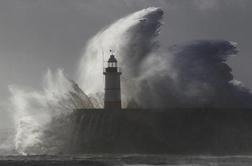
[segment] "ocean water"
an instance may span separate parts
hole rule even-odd
[[[252,166],[252,156],[185,156],[173,155],[175,156],[167,155],[138,155],[134,154],[130,155],[110,155],[102,154],[100,155],[67,155],[49,156],[45,155],[35,156],[4,156],[0,157],[0,166],[10,166],[14,165],[23,166]]]

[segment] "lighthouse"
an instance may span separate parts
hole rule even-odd
[[[103,73],[105,76],[105,86],[104,105],[104,109],[121,109],[121,94],[120,81],[120,77],[121,73],[120,69],[117,64],[117,60],[113,54],[111,52],[111,54],[107,62],[107,66],[105,68]]]

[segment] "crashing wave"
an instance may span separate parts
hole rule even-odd
[[[77,84],[70,80],[65,77],[62,70],[58,70],[56,73],[52,73],[49,69],[44,80],[44,87],[42,91],[30,91],[21,89],[14,86],[10,86],[10,90],[12,94],[11,99],[12,104],[12,108],[15,112],[16,133],[15,140],[15,145],[16,149],[19,153],[26,154],[42,154],[57,151],[59,147],[63,144],[67,137],[67,133],[62,133],[62,127],[64,127],[64,117],[72,113],[74,109],[83,108],[93,108],[93,105],[87,95],[79,88]],[[52,121],[55,121],[55,119],[61,119],[62,124],[59,126],[58,131],[50,125]],[[52,127],[55,130],[51,131]],[[60,121],[56,122],[60,124]],[[54,146],[47,146],[52,145]]]
[[[79,78],[80,86],[87,94],[100,93],[104,92],[103,74],[102,76],[104,59],[108,59],[108,50],[112,49],[115,53],[121,67],[123,71],[122,82],[122,97],[124,101],[132,97],[135,87],[135,77],[138,77],[139,71],[139,67],[141,63],[149,53],[153,52],[158,46],[158,42],[154,39],[159,33],[159,29],[161,25],[161,20],[163,15],[163,11],[159,8],[154,7],[150,7],[136,12],[125,17],[120,19],[111,25],[97,33],[87,44],[84,54],[80,62],[78,74],[79,74]]]
[[[115,52],[123,71],[122,80],[122,93],[123,105],[128,107],[157,108],[182,107],[251,107],[252,96],[248,89],[245,88],[234,80],[231,69],[226,63],[227,58],[231,55],[237,53],[236,45],[232,42],[220,40],[205,40],[189,42],[173,46],[168,50],[161,49],[156,38],[159,34],[163,12],[160,8],[151,7],[136,12],[119,20],[102,30],[91,39],[87,44],[86,48],[79,65],[78,71],[80,86],[66,78],[60,69],[54,74],[49,71],[46,75],[44,89],[40,91],[23,90],[19,88],[12,86],[10,88],[12,95],[11,99],[13,110],[15,111],[16,129],[15,145],[18,152],[24,154],[33,154],[56,153],[60,152],[64,146],[69,141],[70,137],[71,122],[69,118],[74,109],[83,108],[99,108],[103,107],[103,100],[104,86],[102,73],[104,60],[107,59],[107,51],[111,49]]]

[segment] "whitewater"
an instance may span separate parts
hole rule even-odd
[[[10,144],[14,144],[16,152],[23,155],[31,154],[35,155],[40,154],[56,154],[60,152],[61,148],[69,138],[68,132],[62,133],[61,128],[67,128],[67,123],[63,121],[76,109],[81,108],[99,108],[103,106],[102,100],[104,88],[103,83],[103,75],[102,77],[104,59],[108,57],[108,52],[111,48],[118,55],[119,63],[124,67],[121,62],[124,56],[129,56],[129,47],[126,46],[133,40],[142,47],[140,42],[148,36],[151,40],[155,35],[160,24],[159,22],[163,13],[161,9],[152,7],[137,12],[123,18],[97,33],[94,37],[87,42],[86,48],[77,70],[79,76],[77,81],[79,85],[64,75],[63,69],[59,69],[55,72],[52,72],[49,68],[43,79],[43,87],[39,90],[31,90],[24,89],[18,86],[10,85],[9,89],[11,93],[9,108],[7,108],[12,110],[15,124],[15,133]],[[157,27],[153,29],[153,33],[142,33],[140,28],[154,26],[152,25],[157,25]],[[52,128],[51,123],[56,120],[57,122],[56,127]],[[140,20],[145,20],[144,23]]]
[[[168,49],[160,48],[160,44],[157,38],[160,33],[162,22],[163,13],[162,9],[155,7],[151,7],[136,12],[118,20],[103,29],[88,41],[85,47],[84,52],[76,69],[77,77],[76,82],[65,76],[63,69],[59,69],[53,72],[49,69],[45,75],[43,81],[43,88],[36,90],[30,90],[24,89],[18,86],[10,85],[9,88],[11,93],[8,109],[12,110],[15,124],[15,133],[12,140],[15,147],[15,151],[19,154],[27,155],[30,154],[36,155],[41,154],[57,154],[61,152],[63,145],[67,144],[70,138],[70,131],[68,118],[76,108],[103,108],[103,103],[104,84],[103,69],[105,62],[109,55],[109,50],[113,50],[118,60],[123,73],[121,81],[122,87],[123,108],[131,108],[133,103],[133,105],[142,108],[196,107],[211,105],[216,108],[224,107],[231,102],[234,107],[246,106],[251,107],[252,96],[249,90],[244,87],[234,79],[230,67],[225,63],[229,56],[237,54],[236,43],[223,40],[202,40],[190,42],[186,42],[182,44],[173,46]]]

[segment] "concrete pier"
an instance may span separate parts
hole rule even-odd
[[[158,110],[114,110],[102,109],[92,110],[84,109],[75,111],[72,117],[75,125],[72,133],[73,137],[71,144],[71,153],[140,153],[144,154],[148,153],[157,154],[246,154],[252,152],[252,110],[248,109],[180,109]]]

